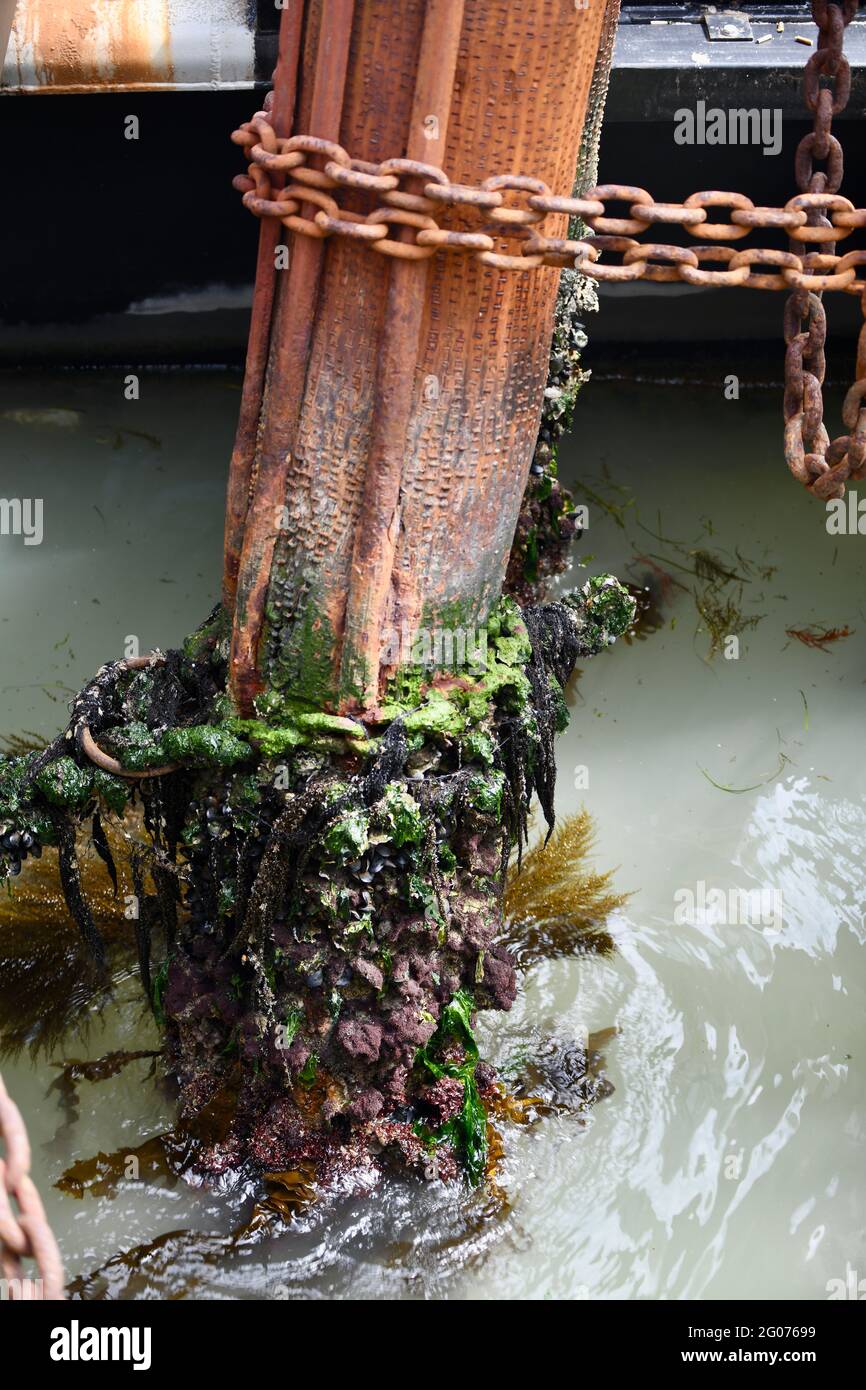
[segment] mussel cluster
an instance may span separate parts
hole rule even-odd
[[[30,856],[37,858],[41,857],[42,846],[37,837],[29,830],[21,831],[6,827],[0,834],[0,860],[3,866],[3,872],[6,876],[15,877],[20,874],[23,862]]]

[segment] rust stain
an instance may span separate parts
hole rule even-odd
[[[19,86],[26,85],[24,74],[31,69],[41,90],[64,90],[162,86],[173,83],[169,0],[67,0],[61,5],[55,0],[19,0],[9,46],[7,62],[17,61]]]

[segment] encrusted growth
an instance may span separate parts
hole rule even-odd
[[[143,986],[167,1033],[167,1059],[179,1082],[183,1118],[192,1121],[228,1094],[232,1119],[198,1156],[199,1168],[216,1175],[251,1159],[267,1171],[313,1160],[324,1174],[347,1163],[396,1161],[427,1173],[482,1175],[485,1156],[484,1096],[494,1077],[479,1061],[472,1028],[475,1009],[508,1009],[515,994],[514,964],[501,939],[504,873],[512,847],[522,848],[533,790],[553,825],[554,734],[564,723],[563,688],[576,659],[599,651],[631,622],[633,602],[615,580],[602,577],[564,602],[521,609],[504,598],[488,622],[487,666],[465,677],[396,680],[390,696],[366,725],[271,696],[260,701],[255,720],[234,719],[225,698],[225,635],[218,613],[185,647],[136,670],[119,663],[103,668],[75,702],[68,730],[47,749],[7,761],[0,775],[0,845],[9,871],[46,842],[58,845],[66,901],[95,957],[103,947],[79,883],[74,828],[85,819],[110,875],[116,873],[100,817],[123,810],[130,795],[141,800],[149,841],[134,844],[130,868],[140,911],[135,923]],[[86,752],[85,729],[123,770],[117,775],[93,766]],[[168,762],[177,769],[155,778],[129,776]]]
[[[506,576],[505,589],[524,605],[534,600],[550,578],[565,570],[570,544],[578,533],[578,520],[571,496],[558,482],[557,446],[562,437],[571,427],[578,395],[590,375],[582,366],[582,354],[587,342],[582,316],[598,307],[593,285],[574,270],[562,270],[557,299],[547,385],[543,397],[539,435],[520,512]]]

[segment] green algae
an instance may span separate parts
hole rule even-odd
[[[417,749],[426,741],[447,738],[460,743],[466,761],[479,761],[489,766],[494,760],[493,740],[482,726],[491,718],[496,706],[515,714],[530,703],[531,687],[523,666],[531,659],[531,643],[517,603],[505,596],[488,616],[486,664],[483,673],[473,679],[465,677],[446,688],[426,683],[424,672],[400,670],[390,683],[379,715],[384,723],[401,717],[411,747]]]
[[[0,824],[13,825],[20,830],[28,830],[44,844],[55,844],[56,837],[49,807],[65,809],[81,814],[98,800],[115,813],[122,814],[128,802],[129,790],[122,780],[98,768],[79,766],[69,755],[63,755],[49,763],[33,777],[33,765],[37,755],[33,752],[0,762]]]
[[[122,727],[111,731],[106,741],[123,767],[132,772],[144,771],[165,761],[160,755],[158,740],[144,722],[134,719]]]
[[[251,747],[237,737],[231,721],[224,724],[207,723],[167,729],[157,736],[140,720],[134,720],[118,729],[113,730],[106,738],[124,769],[133,772],[145,772],[154,767],[177,762],[193,767],[228,767],[252,757]]]
[[[151,1000],[154,1017],[160,1028],[165,1027],[166,1021],[164,1002],[167,985],[170,962],[167,956],[154,975],[151,988]]]
[[[406,884],[410,903],[423,911],[424,917],[444,930],[445,925],[434,888],[426,877],[417,872],[410,872]]]
[[[339,702],[340,697],[356,693],[348,684],[336,678],[334,664],[337,641],[332,625],[321,609],[320,595],[310,589],[305,596],[303,618],[289,626],[285,623],[276,605],[269,599],[264,635],[264,649],[270,653],[265,674],[269,686],[278,691],[287,691],[313,708],[323,709]],[[271,587],[273,593],[275,578],[279,579],[279,568],[275,565]]]
[[[159,741],[160,754],[169,761],[179,761],[194,767],[220,766],[227,767],[249,759],[251,752],[249,745],[237,738],[232,730],[224,725],[201,724],[192,726],[167,730]]]
[[[242,719],[233,717],[225,722],[230,732],[248,741],[267,758],[278,758],[297,749],[339,753],[350,751],[366,754],[375,750],[377,743],[369,738],[363,726],[353,720],[324,712],[307,711],[292,714],[284,702],[269,702],[269,707],[273,712],[273,723],[261,718]]]
[[[318,1058],[316,1054],[312,1053],[302,1069],[298,1074],[297,1080],[303,1087],[309,1087],[314,1084],[318,1070]]]
[[[286,1050],[290,1047],[296,1036],[304,1018],[303,1011],[297,1007],[292,1007],[287,1013],[283,1024],[281,1046]]]
[[[495,750],[493,740],[490,735],[481,730],[470,730],[462,736],[460,742],[464,761],[468,763],[478,762],[486,767],[492,767],[495,757]]]
[[[469,781],[466,792],[466,800],[474,809],[497,818],[501,817],[503,797],[505,790],[505,776],[501,770],[496,769],[485,775],[473,775]]]
[[[230,618],[223,606],[218,605],[205,622],[184,640],[182,647],[183,654],[190,662],[211,658],[215,650],[226,646],[229,640],[231,625]]]
[[[425,838],[426,829],[420,806],[400,783],[392,782],[387,785],[378,809],[379,816],[393,843],[399,847],[418,843]]]
[[[303,745],[304,738],[293,724],[283,724],[279,726],[272,726],[259,719],[232,719],[226,722],[229,730],[252,744],[267,758],[274,758],[282,756]]]
[[[583,586],[578,595],[565,597],[564,601],[577,613],[583,642],[596,652],[627,632],[634,618],[635,601],[624,586],[611,575],[592,576]]]
[[[30,770],[37,754],[30,752],[22,756],[5,759],[0,764],[0,817],[13,817],[23,809],[27,802],[29,789]]]
[[[461,1081],[464,1089],[462,1105],[459,1114],[435,1131],[417,1123],[414,1131],[432,1147],[450,1141],[461,1159],[468,1181],[473,1185],[480,1184],[485,1174],[488,1150],[486,1110],[480,1096],[476,1079],[479,1051],[472,1026],[473,998],[466,990],[459,990],[442,1011],[438,1027],[432,1038],[416,1053],[415,1064],[437,1080],[447,1077]],[[460,1062],[439,1059],[438,1054],[456,1041],[462,1045],[464,1055]]]
[[[82,808],[93,797],[93,777],[91,772],[81,769],[71,758],[63,756],[48,764],[35,778],[35,784],[52,805]]]
[[[130,796],[130,790],[124,781],[100,768],[94,768],[93,773],[93,786],[95,794],[100,798],[111,811],[118,815],[122,815],[127,807]]]
[[[329,857],[341,862],[348,862],[358,858],[369,848],[369,816],[359,808],[353,808],[328,827],[323,838],[324,847]]]
[[[366,731],[363,725],[352,719],[324,712],[318,712],[300,713],[295,716],[295,722],[298,728],[304,733],[335,735],[345,734],[354,738],[366,738]]]

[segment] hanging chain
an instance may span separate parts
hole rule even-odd
[[[792,474],[815,495],[823,500],[843,496],[847,480],[863,478],[866,466],[866,290],[860,291],[865,320],[859,336],[855,382],[845,397],[842,414],[847,433],[831,441],[825,426],[822,389],[825,373],[826,314],[821,294],[802,287],[795,289],[785,305],[784,332],[786,346],[784,411],[785,423],[785,457]],[[822,253],[833,257],[838,233],[826,212],[837,205],[844,169],[842,145],[832,133],[832,119],[846,107],[851,87],[850,65],[843,51],[844,31],[858,10],[858,0],[843,0],[842,5],[824,0],[812,0],[812,15],[819,32],[818,49],[807,61],[804,79],[804,102],[814,117],[814,129],[801,140],[795,155],[795,177],[802,194],[813,195],[807,215],[811,239],[822,244]],[[816,170],[816,161],[827,167]]]
[[[423,261],[439,252],[465,255],[492,269],[521,272],[547,267],[572,267],[598,281],[682,281],[691,285],[791,291],[785,310],[785,457],[792,474],[820,499],[843,496],[846,482],[866,475],[866,269],[866,248],[837,255],[835,246],[866,226],[866,211],[839,194],[843,173],[843,149],[831,129],[833,116],[846,107],[852,74],[842,48],[845,28],[857,12],[859,0],[811,0],[820,45],[805,65],[804,98],[815,125],[797,146],[795,172],[799,192],[782,207],[757,206],[744,194],[714,190],[697,191],[681,202],[659,202],[644,188],[621,184],[598,185],[579,198],[556,196],[543,181],[514,173],[494,174],[478,185],[454,184],[439,167],[399,158],[374,163],[354,158],[340,144],[304,134],[278,138],[265,108],[231,135],[249,159],[247,173],[233,180],[247,208],[257,217],[276,218],[296,236],[350,239],[386,256]],[[843,403],[843,422],[848,431],[831,442],[823,422],[826,320],[822,297],[825,290],[859,295],[865,316],[858,343],[856,378]],[[546,234],[543,222],[561,217],[580,218],[592,233],[581,240]],[[759,229],[788,232],[789,249],[731,246]],[[658,225],[678,227],[694,244],[678,245],[637,239]],[[625,203],[628,215],[610,216],[609,203]],[[727,220],[709,220],[708,208],[727,212]],[[290,180],[282,187],[275,186],[273,175]],[[362,212],[364,194],[374,206]]]

